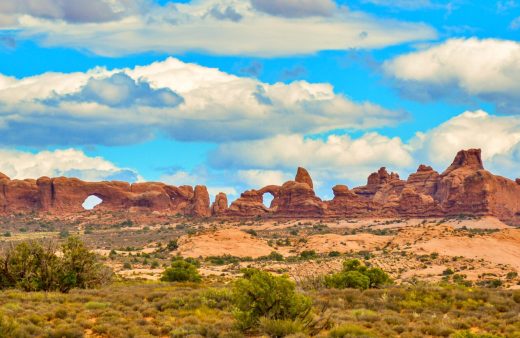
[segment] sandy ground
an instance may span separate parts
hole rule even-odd
[[[442,255],[453,256],[459,256],[476,259],[483,259],[498,264],[503,264],[510,265],[520,272],[520,230],[505,230],[503,231],[484,236],[466,237],[455,237],[433,238],[423,243],[418,243],[413,246],[416,251],[433,252],[437,252]]]
[[[313,250],[319,253],[327,253],[333,251],[337,251],[341,253],[364,251],[371,251],[377,248],[381,248],[393,238],[392,236],[381,236],[365,233],[359,233],[361,234],[349,235],[326,234],[322,235],[312,235],[307,238],[307,243],[300,248],[300,251],[305,250]]]
[[[201,257],[229,255],[240,257],[249,257],[256,258],[268,255],[274,250],[268,245],[266,241],[255,237],[240,230],[235,228],[219,230],[214,232],[206,232],[196,236],[184,236],[180,238],[178,253],[183,256],[196,258]]]

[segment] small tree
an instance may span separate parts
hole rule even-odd
[[[69,237],[66,242],[62,245],[62,250],[63,256],[60,263],[61,267],[60,282],[60,291],[67,292],[74,288],[91,288],[102,284],[111,277],[111,272],[103,264],[99,263],[96,255],[87,249],[83,242],[78,237]]]
[[[359,289],[378,288],[390,283],[392,282],[388,274],[381,269],[377,268],[369,268],[356,259],[349,259],[344,262],[342,271],[325,277],[325,283],[327,287],[336,288],[355,288]]]
[[[296,292],[294,283],[286,276],[275,276],[269,273],[255,269],[245,269],[244,276],[236,281],[233,288],[233,294],[234,304],[236,308],[235,313],[240,329],[246,330],[259,325],[261,318],[266,318],[270,320],[305,320],[309,316],[311,309],[311,302],[310,298]]]
[[[172,262],[170,267],[165,270],[161,278],[162,281],[173,282],[200,282],[201,278],[197,268],[194,264],[182,259],[177,259]]]
[[[0,257],[0,289],[9,288],[17,288],[27,291],[56,291],[67,292],[74,288],[92,288],[110,281],[112,274],[111,270],[99,263],[95,254],[89,251],[77,237],[69,237],[60,249],[52,242],[23,242],[13,247],[8,248]],[[61,251],[60,256],[55,253]]]

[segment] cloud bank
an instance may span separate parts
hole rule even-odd
[[[353,102],[344,95],[335,93],[331,84],[297,81],[287,84],[281,83],[269,84],[253,79],[234,76],[215,69],[182,62],[172,57],[164,61],[128,69],[109,70],[97,68],[85,73],[50,73],[19,79],[0,75],[0,144],[36,146],[57,145],[106,145],[129,144],[146,141],[160,134],[180,141],[198,141],[221,142],[259,139],[281,134],[312,134],[337,129],[349,129],[358,130],[394,124],[406,118],[406,114],[398,111],[391,111],[370,102]]]
[[[190,51],[203,52],[220,55],[241,55],[267,57],[308,54],[326,50],[345,50],[353,48],[380,48],[415,41],[428,40],[436,37],[436,31],[428,25],[394,20],[383,20],[361,12],[353,12],[344,7],[337,7],[332,0],[198,0],[183,4],[171,2],[162,6],[143,0],[95,0],[87,2],[80,0],[46,0],[39,2],[28,0],[6,0],[0,19],[0,27],[17,32],[17,38],[37,40],[42,46],[60,46],[87,50],[100,55],[115,56],[147,52],[158,52],[172,54]]]
[[[0,172],[4,173],[12,179],[38,178],[42,176],[57,177],[61,176],[74,177],[89,181],[114,180],[119,180],[132,182],[141,179],[135,171],[118,167],[112,163],[100,157],[92,157],[88,156],[82,151],[74,149],[66,149],[51,151],[43,151],[35,153],[0,148]]]
[[[520,164],[520,116],[495,116],[480,110],[465,112],[446,121],[433,129],[419,132],[410,140],[404,141],[397,137],[392,138],[372,132],[353,139],[346,135],[332,135],[324,139],[314,139],[298,135],[285,135],[263,140],[229,143],[220,145],[209,157],[209,163],[215,168],[231,168],[239,172],[248,171],[255,180],[248,183],[257,183],[256,187],[265,182],[260,179],[265,176],[272,179],[274,173],[279,177],[293,177],[296,166],[303,166],[310,170],[311,174],[321,183],[317,189],[325,196],[334,184],[345,183],[354,186],[365,184],[368,174],[383,166],[398,172],[404,179],[422,163],[430,165],[441,172],[450,164],[459,149],[482,148],[485,165],[489,170],[516,179],[517,169]]]
[[[434,100],[440,97],[453,97],[462,95],[475,96],[486,101],[493,102],[500,113],[509,114],[520,114],[520,108],[518,104],[520,97],[520,43],[506,40],[469,38],[471,39],[452,39],[438,45],[397,57],[384,63],[384,69],[387,74],[400,82],[399,86],[406,95],[425,100]]]

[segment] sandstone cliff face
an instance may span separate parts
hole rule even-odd
[[[450,166],[441,175],[429,166],[422,165],[406,181],[400,179],[398,174],[389,172],[383,167],[369,176],[365,186],[350,189],[342,184],[333,188],[334,198],[330,201],[322,201],[315,193],[312,179],[307,170],[299,167],[294,181],[289,181],[280,186],[272,185],[256,190],[246,191],[228,207],[227,195],[219,193],[210,209],[209,194],[205,186],[172,186],[161,183],[89,182],[63,177],[55,178],[43,177],[37,180],[12,180],[0,172],[0,213],[35,212],[67,213],[83,211],[82,204],[87,196],[96,195],[104,202],[95,208],[105,210],[161,211],[170,213],[203,217],[215,216],[224,217],[281,217],[286,218],[317,217],[441,217],[465,214],[495,216],[508,223],[520,225],[520,178],[515,181],[495,175],[484,169],[479,149],[470,149],[458,153]],[[271,205],[265,206],[262,199],[266,193],[274,197]]]
[[[186,186],[180,187],[168,186],[162,183],[143,183],[131,184],[124,182],[85,182],[79,179],[62,177],[54,178],[43,177],[37,180],[11,180],[3,175],[0,179],[0,211],[5,213],[14,212],[37,212],[42,211],[54,213],[70,213],[84,211],[82,204],[88,196],[95,195],[104,201],[95,208],[102,210],[132,210],[137,211],[141,210],[162,211],[194,216],[206,217],[212,215],[209,206],[209,195],[205,186],[198,186],[194,189]]]

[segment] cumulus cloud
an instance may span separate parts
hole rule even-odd
[[[120,180],[132,182],[141,179],[135,171],[118,167],[112,163],[100,157],[90,157],[81,151],[74,149],[68,149],[49,151],[43,151],[35,153],[0,148],[0,171],[13,179],[38,178],[42,176],[56,177],[60,176],[75,177],[89,181],[112,180]]]
[[[56,20],[55,16],[61,18],[63,14],[52,16],[43,16],[30,12],[20,16],[13,22],[13,16],[0,17],[0,23],[11,29],[15,29],[20,38],[37,40],[43,46],[64,46],[86,50],[103,55],[114,56],[148,52],[157,52],[173,54],[189,51],[205,52],[221,55],[242,55],[266,57],[294,55],[314,53],[323,50],[342,50],[354,48],[380,48],[407,42],[436,38],[436,32],[432,27],[419,23],[411,23],[394,20],[382,20],[364,13],[348,11],[344,8],[336,8],[332,0],[286,0],[282,1],[246,0],[203,0],[186,3],[169,3],[163,6],[155,5],[142,5],[136,0],[111,0],[110,3],[137,2],[132,11],[123,10],[127,6],[118,6],[122,11],[94,11],[109,17],[68,20]],[[93,23],[84,23],[95,19],[101,22]],[[93,0],[106,5],[103,0]],[[58,0],[45,0],[53,3]],[[115,15],[116,19],[110,20]]]
[[[440,96],[453,98],[461,93],[495,103],[498,111],[502,113],[520,114],[520,109],[517,104],[520,99],[520,47],[520,43],[514,41],[470,38],[472,39],[452,39],[440,44],[425,49],[400,56],[384,63],[385,72],[400,82],[399,86],[407,93],[423,99],[436,99]]]
[[[106,78],[90,78],[86,84],[79,92],[48,100],[57,104],[60,101],[85,102],[96,103],[114,108],[126,108],[134,106],[161,107],[175,107],[183,102],[183,98],[168,88],[152,89],[149,83],[143,81],[137,82],[125,73],[117,73]]]
[[[234,76],[218,70],[181,62],[173,57],[164,61],[128,69],[109,70],[98,68],[85,73],[48,73],[27,78],[17,79],[0,75],[0,143],[15,145],[129,144],[147,140],[160,133],[180,141],[204,141],[219,142],[258,139],[286,133],[317,133],[337,129],[364,129],[397,123],[407,117],[404,112],[391,111],[370,102],[355,103],[342,94],[336,94],[330,84],[298,81],[287,84],[281,83],[267,84],[254,79]]]
[[[395,169],[409,168],[414,162],[409,147],[398,138],[391,138],[375,133],[368,133],[355,140],[347,135],[332,135],[324,139],[318,139],[306,138],[300,135],[282,135],[263,140],[222,144],[209,156],[209,163],[216,168],[236,168],[247,171],[238,174],[253,179],[259,183],[268,183],[260,180],[261,175],[266,175],[271,179],[275,178],[279,181],[293,175],[296,168],[302,166],[312,171],[314,176],[317,180],[333,184],[342,181],[359,184],[365,181],[368,174],[382,166],[388,166]]]
[[[517,149],[520,149],[520,118],[516,116],[501,116],[491,115],[484,111],[480,110],[473,112],[469,111],[452,118],[429,131],[418,133],[415,138],[411,140],[411,146],[416,154],[416,158],[426,163],[432,163],[441,169],[450,164],[457,149],[479,148],[483,150],[482,156],[486,166],[496,172],[506,175],[518,175],[511,170],[514,162],[517,169],[520,164]],[[506,167],[501,164],[509,163]]]
[[[336,8],[335,2],[331,0],[251,0],[253,7],[258,10],[272,15],[293,18],[316,16],[330,16]]]
[[[289,180],[293,178],[289,173],[279,170],[266,170],[255,169],[251,170],[238,170],[236,176],[238,181],[243,185],[250,187],[254,187],[259,188],[264,187],[268,185],[280,185]]]

